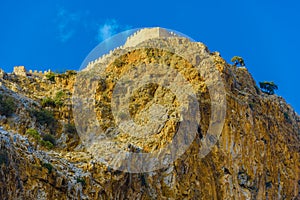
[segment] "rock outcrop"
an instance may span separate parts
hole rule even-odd
[[[0,199],[242,199],[300,199],[300,118],[290,105],[281,97],[262,93],[246,68],[238,68],[229,64],[217,53],[211,53],[204,44],[194,42],[159,29],[154,29],[153,34],[143,30],[152,37],[146,38],[138,34],[130,38],[129,45],[115,50],[108,56],[92,64],[89,69],[77,74],[72,71],[55,75],[54,79],[38,76],[14,76],[10,74],[0,77],[1,110],[0,127]],[[110,146],[85,146],[84,137],[74,127],[76,120],[86,118],[86,113],[75,117],[72,108],[72,97],[78,87],[83,90],[87,86],[86,82],[76,82],[76,77],[89,77],[101,74],[105,78],[98,78],[94,93],[97,124],[103,129],[107,137],[114,140],[114,145],[127,151],[148,153],[163,148],[171,142],[181,121],[180,109],[180,100],[171,90],[156,84],[150,83],[132,92],[128,102],[129,115],[140,125],[149,123],[148,113],[158,116],[155,112],[153,105],[163,105],[166,109],[160,119],[164,126],[151,126],[155,133],[147,137],[139,137],[135,134],[120,131],[117,126],[118,120],[122,120],[128,113],[119,112],[116,120],[110,104],[118,81],[128,85],[140,71],[126,75],[131,70],[150,65],[164,65],[177,70],[192,86],[195,91],[200,111],[199,126],[195,137],[185,152],[177,159],[166,166],[151,172],[131,173],[113,169],[102,160]],[[226,97],[225,119],[221,134],[216,143],[205,156],[200,153],[209,128],[211,116],[215,114],[211,107],[211,92],[202,76],[194,67],[200,61],[205,69],[207,60],[211,60],[223,81]],[[181,56],[186,54],[191,54],[190,61]],[[154,44],[159,44],[161,48],[150,48]],[[101,66],[105,66],[105,71],[98,73]],[[48,139],[49,135],[53,135],[55,142]],[[171,52],[164,47],[173,47]],[[134,43],[134,37],[138,37],[138,42]],[[184,89],[185,84],[176,86]],[[122,111],[128,108],[120,106]],[[37,130],[30,133],[28,129]],[[155,70],[148,73],[154,75]],[[89,122],[93,126],[96,121]],[[54,147],[48,144],[52,142]]]

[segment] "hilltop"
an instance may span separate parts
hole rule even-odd
[[[262,94],[246,67],[237,67],[227,63],[218,52],[210,52],[205,45],[160,28],[141,30],[130,37],[124,45],[93,61],[82,72],[68,71],[59,75],[49,71],[42,73],[28,71],[21,67],[16,67],[13,73],[0,72],[0,98],[1,102],[0,133],[0,199],[300,199],[300,118],[281,96]],[[122,102],[128,99],[128,105],[116,104],[120,110],[128,109],[128,113],[117,112],[119,118],[115,119],[111,101],[114,96],[118,81],[125,85],[130,83],[146,70],[149,76],[165,74],[163,70],[159,70],[146,66],[162,66],[176,70],[191,84],[200,114],[195,136],[185,152],[168,165],[150,172],[134,173],[113,169],[100,159],[108,154],[107,150],[113,151],[116,146],[122,150],[149,153],[166,147],[174,138],[182,120],[180,112],[180,99],[172,90],[157,84],[149,82],[136,90],[124,90],[124,96],[119,97]],[[150,121],[150,128],[154,133],[145,137],[129,132],[118,130],[117,123],[129,114],[137,124],[144,125]],[[225,116],[220,138],[210,138],[215,144],[206,152],[202,152],[212,117],[218,115]],[[217,113],[212,107],[214,93],[209,86],[220,79],[216,76],[212,76],[208,83],[204,80],[206,70],[214,70],[223,81],[219,88],[224,89],[224,100],[221,95],[216,94],[220,106],[225,103],[224,113]],[[94,97],[93,105],[89,101],[82,104],[83,111],[78,113],[78,109],[72,100],[74,96],[89,100]],[[111,146],[97,146],[96,138],[104,136],[113,141]],[[148,113],[152,113],[154,117],[159,116],[163,126],[157,127],[150,119]],[[184,92],[190,89],[182,81],[173,90]],[[163,105],[166,109],[161,117],[151,105]],[[105,135],[92,135],[95,126],[102,129]],[[203,74],[199,73],[194,66],[201,65],[204,70]],[[86,111],[94,111],[96,120],[84,121],[91,117],[91,112]],[[186,104],[186,110],[192,108],[191,104]],[[177,77],[169,74],[173,81]],[[195,118],[186,119],[192,123]],[[187,138],[179,138],[180,143]]]

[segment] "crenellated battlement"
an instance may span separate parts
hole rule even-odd
[[[104,54],[100,57],[94,60],[89,62],[84,70],[84,71],[87,70],[96,64],[105,62],[106,58],[111,57],[115,51],[116,51],[127,48],[134,47],[143,42],[150,39],[159,38],[176,37],[180,37],[180,36],[173,32],[162,28],[156,27],[154,28],[146,28],[138,30],[128,37],[124,45],[122,46],[117,47],[114,49],[109,51],[109,53],[105,54]],[[13,72],[13,74],[20,76],[29,76],[33,75],[38,76],[45,76],[46,74],[51,72],[51,70],[46,71],[42,71],[32,70],[27,71],[24,66],[15,66]]]
[[[46,71],[30,70],[28,72],[24,66],[15,66],[13,70],[12,74],[14,74],[18,76],[25,76],[23,77],[35,75],[36,76],[44,76],[52,71],[50,69]]]
[[[49,68],[47,71],[43,71],[33,70],[29,70],[28,72],[29,74],[39,76],[43,76],[51,72],[52,72]]]
[[[141,29],[130,36],[128,38],[124,46],[125,47],[133,47],[137,45],[146,40],[155,38],[172,37],[179,37],[173,32],[169,32],[165,29],[157,27],[155,28],[147,28]]]
[[[124,46],[120,46],[112,50],[107,54],[105,54],[100,57],[99,58],[88,63],[87,67],[83,70],[86,70],[98,63],[100,63],[104,62],[105,59],[111,56],[112,56],[113,52],[117,50],[126,48],[130,47],[134,47],[143,42],[147,40],[155,38],[174,37],[178,37],[180,36],[174,33],[175,32],[170,32],[165,29],[157,27],[153,28],[147,28],[141,29],[135,32],[127,38],[126,42],[125,42]]]

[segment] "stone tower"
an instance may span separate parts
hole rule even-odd
[[[172,32],[169,32],[165,29],[157,27],[153,28],[146,28],[142,29],[137,32],[136,32],[131,36],[128,38],[124,46],[125,48],[128,47],[133,47],[146,40],[151,39],[162,37],[174,37],[177,35]]]
[[[15,66],[13,70],[13,73],[18,76],[26,76],[26,70],[24,66]]]

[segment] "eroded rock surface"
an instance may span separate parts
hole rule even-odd
[[[96,74],[101,66],[107,66],[103,73],[105,78],[98,79],[95,94],[95,111],[98,122],[108,138],[114,139],[114,144],[124,150],[130,149],[149,152],[162,148],[172,141],[181,119],[179,108],[179,99],[172,91],[156,84],[148,84],[134,91],[130,99],[128,108],[130,116],[138,123],[142,125],[149,122],[149,111],[163,126],[152,125],[155,134],[140,138],[129,132],[119,132],[111,107],[111,100],[116,83],[130,70],[140,66],[155,65],[166,65],[179,71],[192,85],[199,103],[200,115],[199,125],[195,139],[184,154],[168,166],[152,172],[131,174],[115,170],[105,165],[104,161],[89,151],[89,147],[84,146],[83,139],[73,128],[74,122],[71,99],[76,81],[76,73],[72,72],[56,75],[54,81],[44,76],[16,76],[12,74],[6,74],[0,77],[0,94],[13,99],[15,103],[12,115],[1,113],[0,122],[0,199],[242,199],[300,199],[300,118],[290,106],[281,97],[261,93],[247,69],[229,65],[216,53],[210,53],[206,46],[201,43],[189,43],[187,39],[172,34],[166,38],[154,38],[138,44],[138,48],[129,46],[117,49],[82,72],[77,77],[89,77]],[[226,118],[220,138],[209,153],[203,158],[199,152],[202,146],[201,142],[206,135],[212,114],[210,92],[202,76],[193,66],[204,60],[211,60],[223,79],[226,95]],[[49,110],[55,119],[49,118],[41,122],[39,116],[32,110]],[[52,134],[56,140],[54,147],[50,148],[41,141],[46,134]],[[198,52],[191,56],[192,63],[180,56],[185,52]],[[106,153],[107,147],[98,146],[94,148],[101,156]],[[30,128],[36,129],[40,135],[34,137],[26,132]],[[163,50],[164,45],[173,47],[173,52]],[[150,48],[153,43],[161,45],[162,49]],[[119,121],[127,113],[118,113]],[[135,78],[129,76],[127,81],[129,82]],[[160,108],[164,115],[157,113]],[[83,90],[86,85],[82,84]]]

